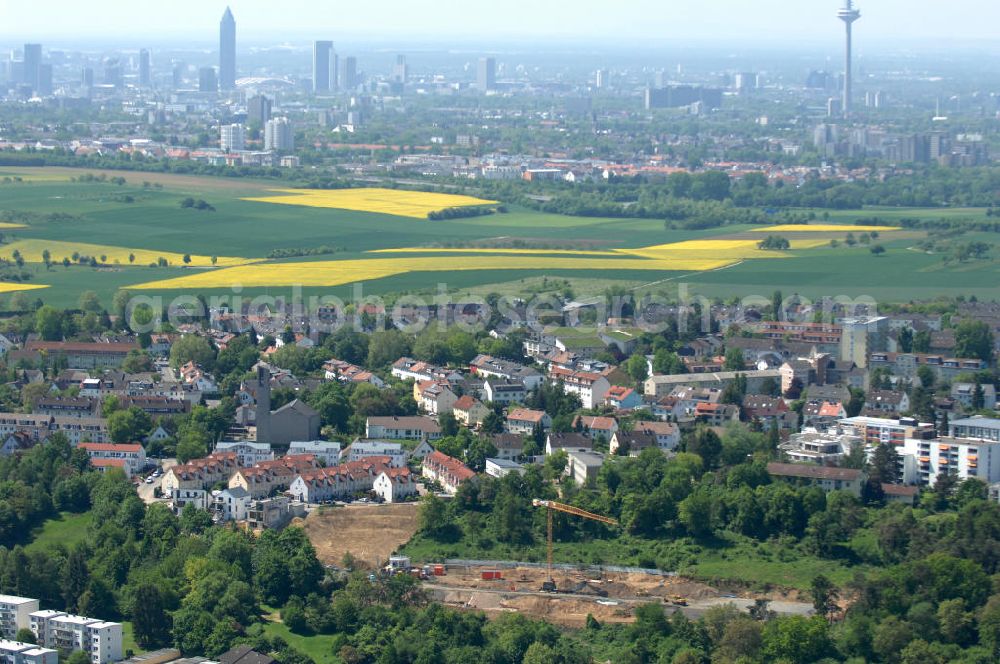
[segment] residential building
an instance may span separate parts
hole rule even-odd
[[[274,664],[275,660],[269,656],[257,652],[249,646],[243,645],[234,648],[219,656],[219,664]]]
[[[415,479],[409,468],[387,468],[382,470],[374,480],[372,490],[384,503],[394,503],[403,501],[408,497],[416,495],[417,491]]]
[[[58,432],[64,434],[74,447],[82,442],[110,442],[107,426],[107,421],[103,418],[90,418],[70,416],[60,416],[14,413],[0,413],[0,437],[5,438],[16,433],[23,434],[34,442],[43,442],[52,434]]]
[[[779,450],[788,461],[794,463],[809,463],[826,466],[839,464],[856,446],[865,444],[864,439],[853,432],[843,432],[835,429],[823,431],[815,429],[807,429],[800,433],[791,435],[788,440],[779,445]]]
[[[478,60],[477,75],[477,89],[484,93],[492,91],[496,89],[496,60],[492,57],[483,57]]]
[[[244,151],[246,147],[245,138],[245,129],[243,125],[239,124],[229,124],[220,126],[220,149],[224,152],[235,152]]]
[[[519,460],[523,454],[523,447],[524,443],[521,435],[508,433],[502,433],[492,436],[491,441],[494,446],[497,450],[497,458],[504,460]]]
[[[450,385],[447,381],[434,380],[430,381],[421,381],[414,384],[414,398],[423,411],[431,415],[437,416],[444,413],[451,413],[454,405],[458,400],[458,396],[451,390]]]
[[[290,455],[313,455],[326,466],[330,466],[338,464],[341,458],[341,443],[335,442],[318,440],[316,441],[295,441],[291,442],[287,453]]]
[[[39,609],[39,600],[11,595],[0,595],[0,637],[7,639],[14,639],[19,629],[31,628],[31,614]]]
[[[764,430],[769,430],[773,427],[777,427],[779,431],[798,429],[798,415],[790,409],[784,400],[780,398],[756,394],[749,394],[745,396],[742,407],[744,416],[747,420],[760,422]]]
[[[681,436],[680,429],[676,424],[666,422],[641,420],[635,422],[633,426],[633,432],[640,432],[653,435],[655,439],[656,446],[665,451],[673,451],[680,443]]]
[[[861,470],[842,468],[817,466],[810,464],[800,464],[778,463],[773,462],[767,464],[767,471],[772,477],[800,484],[816,486],[826,492],[835,491],[845,491],[860,497],[862,487],[867,479]]]
[[[740,418],[740,411],[739,407],[733,404],[713,403],[698,403],[695,407],[693,415],[693,419],[700,423],[715,427],[720,427],[732,422],[738,422]]]
[[[913,382],[919,378],[918,373],[921,366],[925,366],[932,370],[939,381],[950,381],[961,375],[979,372],[988,368],[988,364],[977,358],[955,358],[937,354],[900,353],[884,352],[874,352],[869,355],[868,362],[868,369],[872,370],[880,368],[886,369],[895,376]]]
[[[250,493],[241,487],[225,488],[213,494],[212,499],[212,508],[216,515],[218,520],[223,522],[230,521],[242,521],[246,520],[250,504],[252,499]]]
[[[605,461],[604,454],[583,450],[567,450],[567,464],[564,474],[581,486],[589,485],[596,481],[599,472]]]
[[[56,611],[44,610],[31,613],[31,629],[35,634],[41,646],[63,651],[71,651],[80,650],[88,654],[93,664],[106,664],[122,660],[123,633],[121,624],[87,617],[68,614]]]
[[[613,455],[619,455],[638,456],[642,450],[649,448],[658,448],[655,435],[651,433],[639,431],[632,431],[628,432],[618,431],[612,437],[609,446],[609,453]]]
[[[256,531],[281,528],[296,516],[301,516],[305,513],[301,505],[293,505],[290,499],[286,496],[276,496],[268,498],[256,499],[252,501],[248,509],[246,522],[249,529]]]
[[[803,426],[818,428],[825,428],[835,424],[838,421],[847,417],[846,410],[843,404],[838,402],[820,401],[809,401],[804,404],[802,413],[803,419]]]
[[[294,129],[292,124],[287,117],[277,117],[269,120],[265,123],[264,132],[264,142],[265,150],[277,152],[289,152],[294,151]]]
[[[452,413],[457,421],[464,426],[472,428],[478,427],[491,411],[484,404],[470,395],[462,395],[454,404],[452,408]]]
[[[250,97],[247,101],[247,123],[252,126],[263,127],[267,121],[271,119],[271,116],[273,103],[271,99],[263,95],[258,94]]]
[[[91,464],[95,467],[121,467],[128,478],[139,473],[147,466],[147,460],[144,449],[141,444],[120,444],[82,442],[77,447],[86,451],[91,460]]]
[[[393,481],[400,479],[405,482],[410,481],[403,475],[398,475],[399,471],[409,470],[405,468],[393,468],[389,465],[392,458],[386,456],[374,456],[346,462],[336,466],[306,470],[298,474],[290,485],[289,492],[296,500],[305,503],[319,503],[352,497],[358,494],[374,491],[374,482],[385,471]]]
[[[646,395],[660,397],[670,394],[672,390],[679,386],[702,387],[713,387],[721,391],[740,374],[746,379],[748,393],[760,392],[766,381],[781,381],[781,373],[779,369],[767,369],[765,370],[751,370],[739,372],[718,372],[699,374],[687,374],[653,375],[644,382],[644,391]]]
[[[880,416],[882,413],[890,416],[898,416],[903,413],[908,412],[910,408],[910,402],[909,397],[904,391],[884,390],[870,390],[866,393],[865,412],[874,416]]]
[[[915,457],[917,464],[916,482],[923,485],[934,485],[939,474],[945,472],[955,475],[961,480],[977,478],[989,485],[1000,481],[1000,441],[980,439],[944,437],[930,440],[924,439],[907,439],[900,451],[901,455]]]
[[[581,451],[585,452],[593,450],[593,443],[591,439],[578,433],[549,433],[546,438],[545,454],[550,455],[562,451]]]
[[[980,416],[971,416],[973,417],[955,420],[949,423],[949,435],[958,438],[965,438],[992,441],[1000,441],[1000,419],[996,419]]]
[[[508,459],[496,458],[487,458],[485,465],[485,474],[492,477],[501,478],[512,472],[523,474],[525,471],[525,467],[518,463]]]
[[[519,382],[529,391],[538,387],[544,380],[544,376],[534,368],[525,366],[517,363],[487,355],[480,354],[475,357],[470,364],[470,370],[472,374],[484,377],[494,377]]]
[[[604,443],[608,443],[615,432],[618,431],[618,422],[612,417],[579,415],[574,418],[573,425],[573,429],[596,440],[603,440]]]
[[[537,428],[546,431],[552,427],[552,420],[550,416],[543,411],[520,408],[514,408],[508,414],[506,420],[506,428],[508,433],[523,435],[532,435]]]
[[[602,375],[598,373],[562,369],[558,367],[551,367],[549,373],[549,380],[560,386],[565,393],[577,395],[580,399],[583,408],[589,409],[602,404],[610,385],[609,381]]]
[[[437,422],[432,418],[417,416],[386,416],[382,417],[369,417],[366,421],[366,438],[373,439],[406,440],[435,440],[441,437],[441,429]]]
[[[187,504],[192,504],[195,508],[206,510],[210,507],[212,496],[207,490],[190,488],[186,489],[176,489],[172,494],[168,496],[170,509],[175,515],[179,515]]]
[[[853,432],[864,440],[866,445],[891,444],[902,446],[906,438],[932,439],[937,435],[933,424],[921,423],[911,418],[892,419],[862,416],[841,419],[838,423],[843,429]]]
[[[231,476],[239,467],[237,463],[236,454],[232,452],[212,453],[206,458],[189,460],[187,463],[171,467],[164,474],[161,480],[161,492],[165,495],[172,495],[177,489],[201,489],[208,490],[217,484],[227,482]]]
[[[41,647],[34,644],[24,643],[0,638],[0,660],[5,664],[59,664],[59,654],[57,650]]]
[[[523,403],[527,396],[527,391],[524,384],[519,381],[515,381],[499,378],[487,378],[484,383],[483,392],[483,396],[486,402],[498,404],[506,406],[515,403]]]
[[[63,362],[69,369],[90,369],[119,368],[131,350],[142,350],[137,342],[80,342],[58,341],[29,341],[24,344],[24,352],[47,356],[49,362],[56,360]]]
[[[355,462],[374,457],[384,457],[389,459],[387,465],[396,468],[407,466],[408,452],[398,443],[376,440],[358,440],[354,441],[351,445],[343,449],[340,458],[340,463]]]
[[[642,405],[642,400],[641,395],[633,388],[614,385],[609,387],[605,395],[604,404],[613,408],[620,410],[630,410],[638,408]]]
[[[840,353],[840,360],[849,361],[862,368],[867,368],[869,354],[886,350],[886,346],[889,328],[889,319],[885,317],[859,317],[840,320],[842,331]]]
[[[215,452],[235,452],[238,465],[242,467],[251,467],[261,462],[274,459],[274,453],[269,443],[246,441],[221,441],[215,445]]]
[[[980,409],[995,410],[997,403],[996,390],[993,384],[988,383],[979,385],[972,383],[953,383],[951,390],[951,397],[962,406],[963,409],[968,410]],[[977,400],[977,389],[979,392],[978,397],[980,404],[974,404]]]
[[[424,458],[422,466],[422,475],[427,479],[438,482],[448,494],[455,494],[462,484],[473,480],[476,476],[475,472],[470,469],[458,460],[439,452],[435,451]]]

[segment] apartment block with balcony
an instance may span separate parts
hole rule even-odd
[[[35,634],[40,645],[62,651],[80,650],[86,653],[93,664],[106,664],[122,660],[122,641],[123,637],[122,624],[49,610],[35,611],[30,616],[30,628]]]
[[[34,644],[18,642],[0,638],[0,661],[4,664],[59,664],[59,654],[56,650],[40,647]]]
[[[0,636],[7,639],[14,639],[19,628],[31,628],[31,614],[39,609],[39,600],[9,595],[0,595]]]
[[[977,478],[988,484],[1000,482],[1000,442],[996,441],[946,437],[931,440],[907,439],[901,452],[904,457],[913,457],[916,462],[916,482],[923,485],[934,485],[939,474],[946,472],[954,475],[961,480]]]

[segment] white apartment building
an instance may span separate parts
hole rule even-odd
[[[232,124],[228,125],[222,125],[220,129],[220,149],[225,152],[241,151],[245,151],[245,128],[239,124]]]
[[[400,443],[396,443],[381,441],[367,441],[357,440],[348,447],[344,449],[341,455],[340,463],[347,463],[373,457],[389,457],[390,461],[389,465],[393,468],[400,468],[407,465],[407,453]]]
[[[555,367],[550,370],[549,376],[551,381],[559,385],[565,393],[578,395],[584,408],[589,409],[603,402],[607,391],[610,387],[609,381],[602,375],[597,373],[580,371],[572,371]]]
[[[58,664],[59,658],[58,651],[38,646],[34,644],[24,643],[0,638],[0,661],[4,664]]]
[[[946,437],[929,440],[917,439],[907,439],[900,453],[905,459],[909,457],[915,459],[916,473],[913,481],[923,485],[933,485],[941,472],[950,472],[960,479],[977,478],[988,484],[1000,482],[1000,442],[995,441]]]
[[[237,458],[237,462],[240,467],[252,467],[261,462],[274,459],[274,453],[269,443],[263,442],[241,441],[222,441],[216,444],[215,452],[234,452]]]
[[[123,444],[82,442],[76,446],[86,451],[91,460],[92,465],[96,467],[121,467],[129,477],[139,473],[147,466],[147,460],[144,449],[141,444]]]
[[[294,441],[290,443],[288,455],[300,455],[311,454],[328,466],[336,465],[340,462],[341,450],[341,444],[338,442],[324,441]]]
[[[39,610],[39,600],[9,595],[0,595],[0,636],[9,639],[13,639],[20,628],[31,628],[31,622],[30,615],[34,612]]]
[[[35,612],[31,614],[31,628],[41,645],[50,648],[69,651],[80,650],[88,654],[93,664],[106,664],[122,660],[122,624],[111,622],[49,610]]]
[[[294,132],[292,124],[287,117],[276,117],[266,122],[264,129],[265,150],[270,151],[290,151],[294,150]]]

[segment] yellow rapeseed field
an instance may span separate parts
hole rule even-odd
[[[496,202],[463,195],[424,192],[379,188],[360,188],[356,189],[322,190],[284,189],[273,190],[281,195],[249,198],[244,200],[268,203],[369,212],[421,219],[426,219],[429,213],[449,208],[495,204]]]
[[[406,247],[404,248],[393,248],[374,250],[367,252],[377,254],[421,253],[444,254],[458,253],[467,254],[527,255],[610,256],[619,256],[619,250],[581,250],[514,248],[479,248],[471,247],[467,248],[455,247],[440,248],[424,247]]]
[[[755,228],[753,232],[869,232],[896,231],[901,227],[881,226],[848,225],[844,224],[785,224],[762,228]]]
[[[555,253],[542,250],[524,250],[528,255],[515,255],[515,250],[502,248],[474,250],[478,255],[472,260],[467,256],[454,255],[467,250],[448,248],[438,250],[423,248],[404,248],[415,252],[443,254],[439,256],[422,256],[267,264],[260,263],[136,285],[131,288],[168,290],[181,289],[245,287],[336,286],[415,272],[431,272],[523,270],[666,271],[696,272],[722,268],[746,259],[761,258],[773,259],[787,257],[785,252],[761,251],[754,240],[698,240],[634,249],[623,249],[572,256],[573,252]],[[803,240],[793,243],[793,248],[809,248],[826,244],[821,240]]]
[[[49,250],[51,262],[61,262],[65,256],[71,260],[74,253],[84,256],[91,256],[100,260],[101,255],[105,257],[105,262],[110,264],[117,263],[124,265],[146,265],[157,262],[160,257],[166,259],[170,265],[184,266],[183,255],[178,253],[83,243],[34,239],[25,239],[0,247],[0,257],[9,259],[15,250],[20,252],[26,262],[43,262],[43,251]],[[219,256],[215,264],[221,267],[229,267],[249,263],[249,259]],[[206,267],[212,265],[211,257],[191,254],[189,266]],[[130,255],[134,255],[134,264],[129,259]]]
[[[10,222],[0,222],[0,230],[7,229],[22,229],[27,227],[27,225]]]
[[[49,285],[32,284],[5,282],[0,282],[0,293],[4,293],[20,291],[35,290],[49,288]]]

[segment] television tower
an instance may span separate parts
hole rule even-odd
[[[853,6],[853,0],[845,0],[845,6],[838,11],[838,18],[845,23],[846,29],[845,73],[842,106],[843,116],[845,120],[850,118],[852,95],[852,24],[861,17],[860,11]]]

